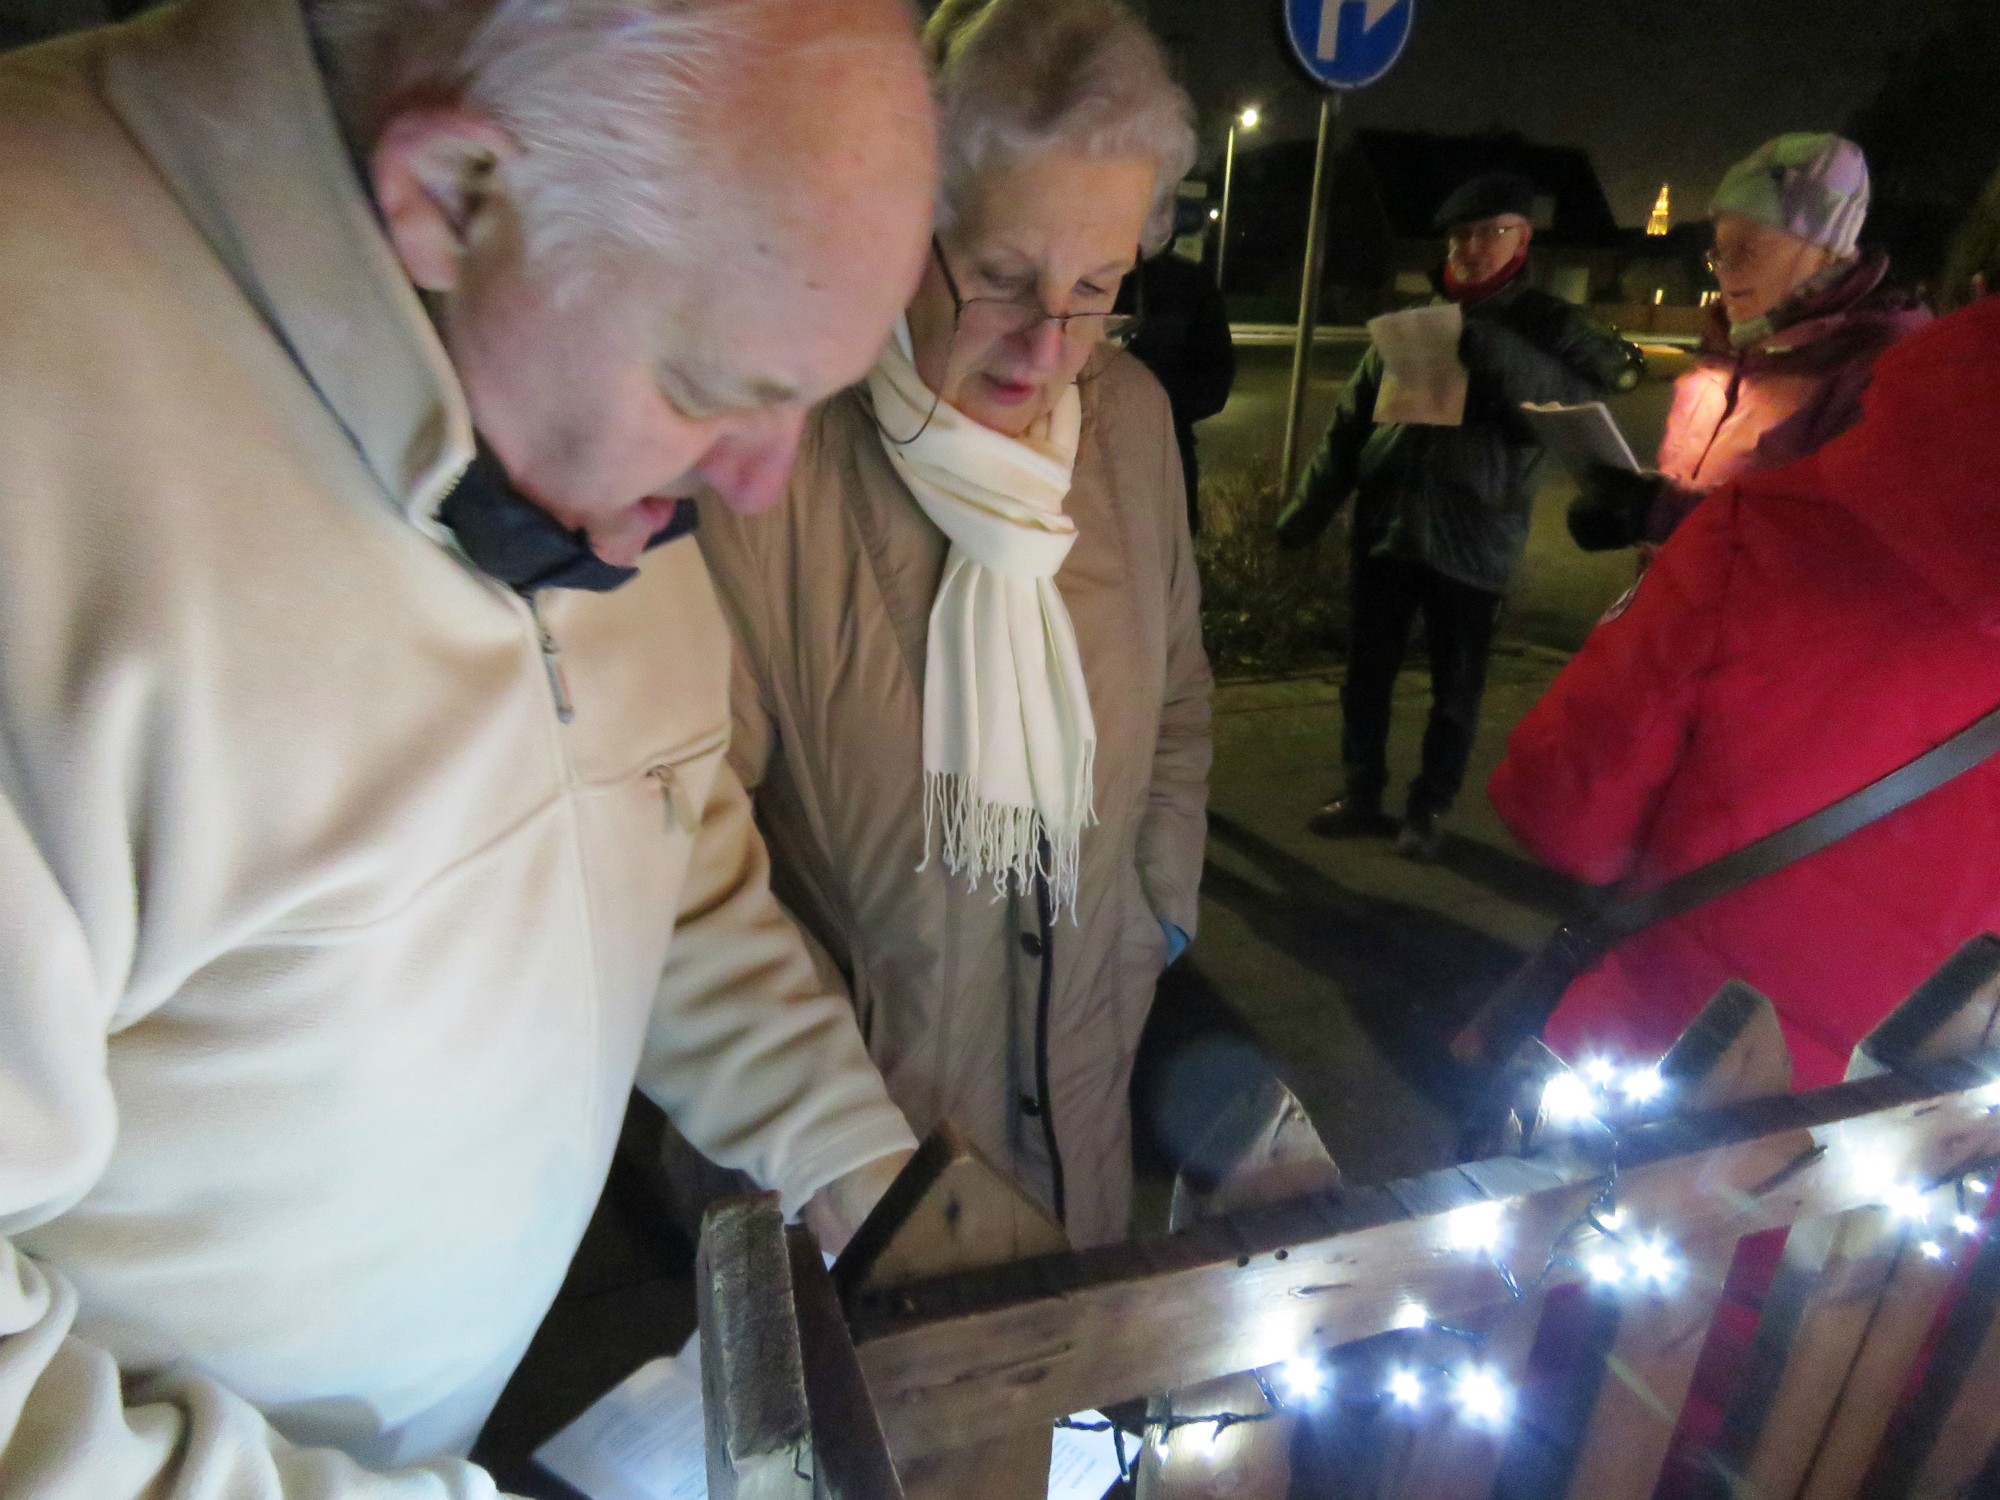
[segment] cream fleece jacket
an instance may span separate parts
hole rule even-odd
[[[376,227],[333,125],[293,0],[195,0],[193,6],[0,61],[0,908],[0,1500],[489,1496],[492,1482],[455,1456],[465,1450],[556,1290],[599,1191],[629,1089],[643,1086],[705,1152],[780,1189],[791,1207],[840,1174],[914,1142],[867,1058],[847,1003],[828,993],[774,902],[743,789],[726,766],[728,637],[693,542],[663,546],[621,591],[543,597],[576,712],[559,723],[527,605],[466,565],[432,515],[470,455],[469,422],[447,363]]]

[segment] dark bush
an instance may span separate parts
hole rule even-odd
[[[1281,554],[1273,536],[1280,505],[1275,475],[1268,467],[1203,479],[1201,500],[1203,528],[1195,546],[1203,587],[1203,619],[1206,647],[1218,676],[1277,676],[1323,663],[1344,646],[1347,583],[1346,544],[1337,526],[1312,549]]]

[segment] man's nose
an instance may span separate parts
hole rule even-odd
[[[720,437],[696,467],[700,478],[734,510],[746,513],[766,509],[781,498],[797,451],[805,418],[803,411],[787,411],[759,419],[754,428]]]

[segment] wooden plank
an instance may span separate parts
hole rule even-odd
[[[1970,1495],[2000,1446],[2000,1302],[2000,1236],[1985,1237],[1915,1398],[1904,1407],[1886,1440],[1866,1492],[1872,1500],[1941,1500]],[[1967,1205],[1977,1213],[1977,1199]]]
[[[1493,1493],[1516,1413],[1511,1410],[1491,1421],[1468,1420],[1447,1386],[1428,1402],[1419,1418],[1400,1427],[1383,1446],[1368,1493],[1390,1500],[1482,1500]],[[1498,1316],[1481,1331],[1477,1350],[1455,1350],[1446,1355],[1446,1380],[1458,1380],[1476,1371],[1496,1381],[1498,1390],[1511,1394],[1521,1390],[1546,1298],[1540,1293],[1500,1308]]]
[[[1918,1354],[1949,1291],[1956,1269],[1950,1262],[1917,1253],[1917,1233],[1906,1230],[1898,1236],[1898,1253],[1801,1494],[1802,1500],[1851,1500],[1858,1493],[1897,1406]],[[1950,1194],[1941,1206],[1948,1214]]]
[[[704,1215],[696,1271],[709,1494],[715,1500],[812,1500],[814,1493],[812,1425],[791,1282],[790,1255],[777,1194],[764,1193],[723,1199]]]
[[[791,1282],[811,1424],[817,1500],[904,1500],[904,1493],[871,1402],[839,1302],[816,1240],[807,1229],[794,1225],[786,1230]]]
[[[1064,1231],[946,1125],[927,1140],[842,1254],[834,1270],[834,1282],[850,1307],[857,1299],[891,1297],[910,1282],[1066,1251]],[[1005,1428],[960,1436],[949,1426],[932,1426],[919,1436],[904,1428],[889,1435],[904,1492],[913,1500],[954,1500],[974,1495],[993,1500],[1042,1500],[1047,1491],[1055,1419],[1065,1413],[1032,1414]]]
[[[1226,1216],[1164,1238],[1027,1261],[855,1297],[848,1304],[858,1352],[893,1453],[1005,1433],[1094,1404],[1122,1401],[1367,1337],[1393,1327],[1400,1304],[1419,1299],[1447,1320],[1472,1316],[1492,1299],[1492,1273],[1448,1249],[1440,1223],[1411,1216],[1386,1192],[1363,1190]],[[1640,1223],[1673,1222],[1685,1244],[1713,1242],[1879,1201],[1848,1167],[1853,1151],[1898,1154],[1915,1174],[1940,1180],[2000,1151],[2000,1123],[1974,1095],[1990,1081],[1987,1068],[1950,1062],[1646,1124],[1625,1135],[1619,1199]],[[1545,1185],[1507,1200],[1516,1238],[1526,1256],[1550,1249],[1606,1184],[1601,1166],[1521,1163]]]
[[[1910,1225],[1881,1207],[1869,1207],[1794,1227],[1766,1298],[1751,1359],[1727,1407],[1728,1424],[1717,1452],[1718,1464],[1757,1494],[1835,1497],[1855,1494],[1894,1408],[1904,1377],[1945,1290],[1939,1267],[1913,1252]],[[1867,1078],[1892,1068],[1979,1052],[1991,1039],[2000,991],[2000,941],[1987,935],[1966,945],[1861,1043],[1849,1067],[1849,1078]],[[1948,1193],[1928,1203],[1927,1213],[1947,1220],[1956,1209]],[[1892,1158],[1878,1169],[1886,1177],[1900,1170]]]
[[[1629,1296],[1618,1308],[1616,1327],[1565,1493],[1573,1500],[1646,1500],[1656,1485],[1735,1251],[1736,1238],[1726,1235],[1690,1241],[1682,1227],[1677,1250],[1685,1259],[1685,1280],[1679,1286]],[[1787,1093],[1792,1064],[1773,1006],[1759,993],[1733,981],[1716,995],[1661,1063],[1660,1072],[1677,1104],[1694,1109],[1714,1108]],[[1641,1234],[1655,1221],[1634,1215],[1632,1221]]]
[[[1139,1500],[1203,1500],[1209,1496],[1235,1496],[1247,1500],[1284,1500],[1290,1481],[1290,1450],[1297,1419],[1274,1408],[1265,1382],[1256,1372],[1239,1372],[1155,1398],[1136,1476]],[[1218,1120],[1177,1176],[1170,1210],[1169,1229],[1186,1229],[1203,1219],[1308,1193],[1338,1193],[1341,1176],[1302,1106],[1283,1084],[1271,1079],[1243,1096]],[[1240,1413],[1262,1419],[1228,1428],[1170,1429],[1174,1414]]]

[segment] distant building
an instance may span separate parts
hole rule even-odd
[[[1537,230],[1529,273],[1534,283],[1577,304],[1616,295],[1624,232],[1618,227],[1588,154],[1579,148],[1538,145],[1513,132],[1461,137],[1361,129],[1348,138],[1334,163],[1329,194],[1323,316],[1330,322],[1354,322],[1431,296],[1431,275],[1442,262],[1442,235],[1431,226],[1436,212],[1456,186],[1479,173],[1504,169],[1523,176],[1537,187],[1534,221]],[[1314,150],[1311,141],[1287,141],[1239,153],[1230,249],[1230,285],[1239,316],[1290,318],[1295,312]]]
[[[1670,189],[1670,185],[1662,184],[1657,198],[1646,227],[1646,235],[1654,237],[1663,237],[1669,234],[1672,227]]]

